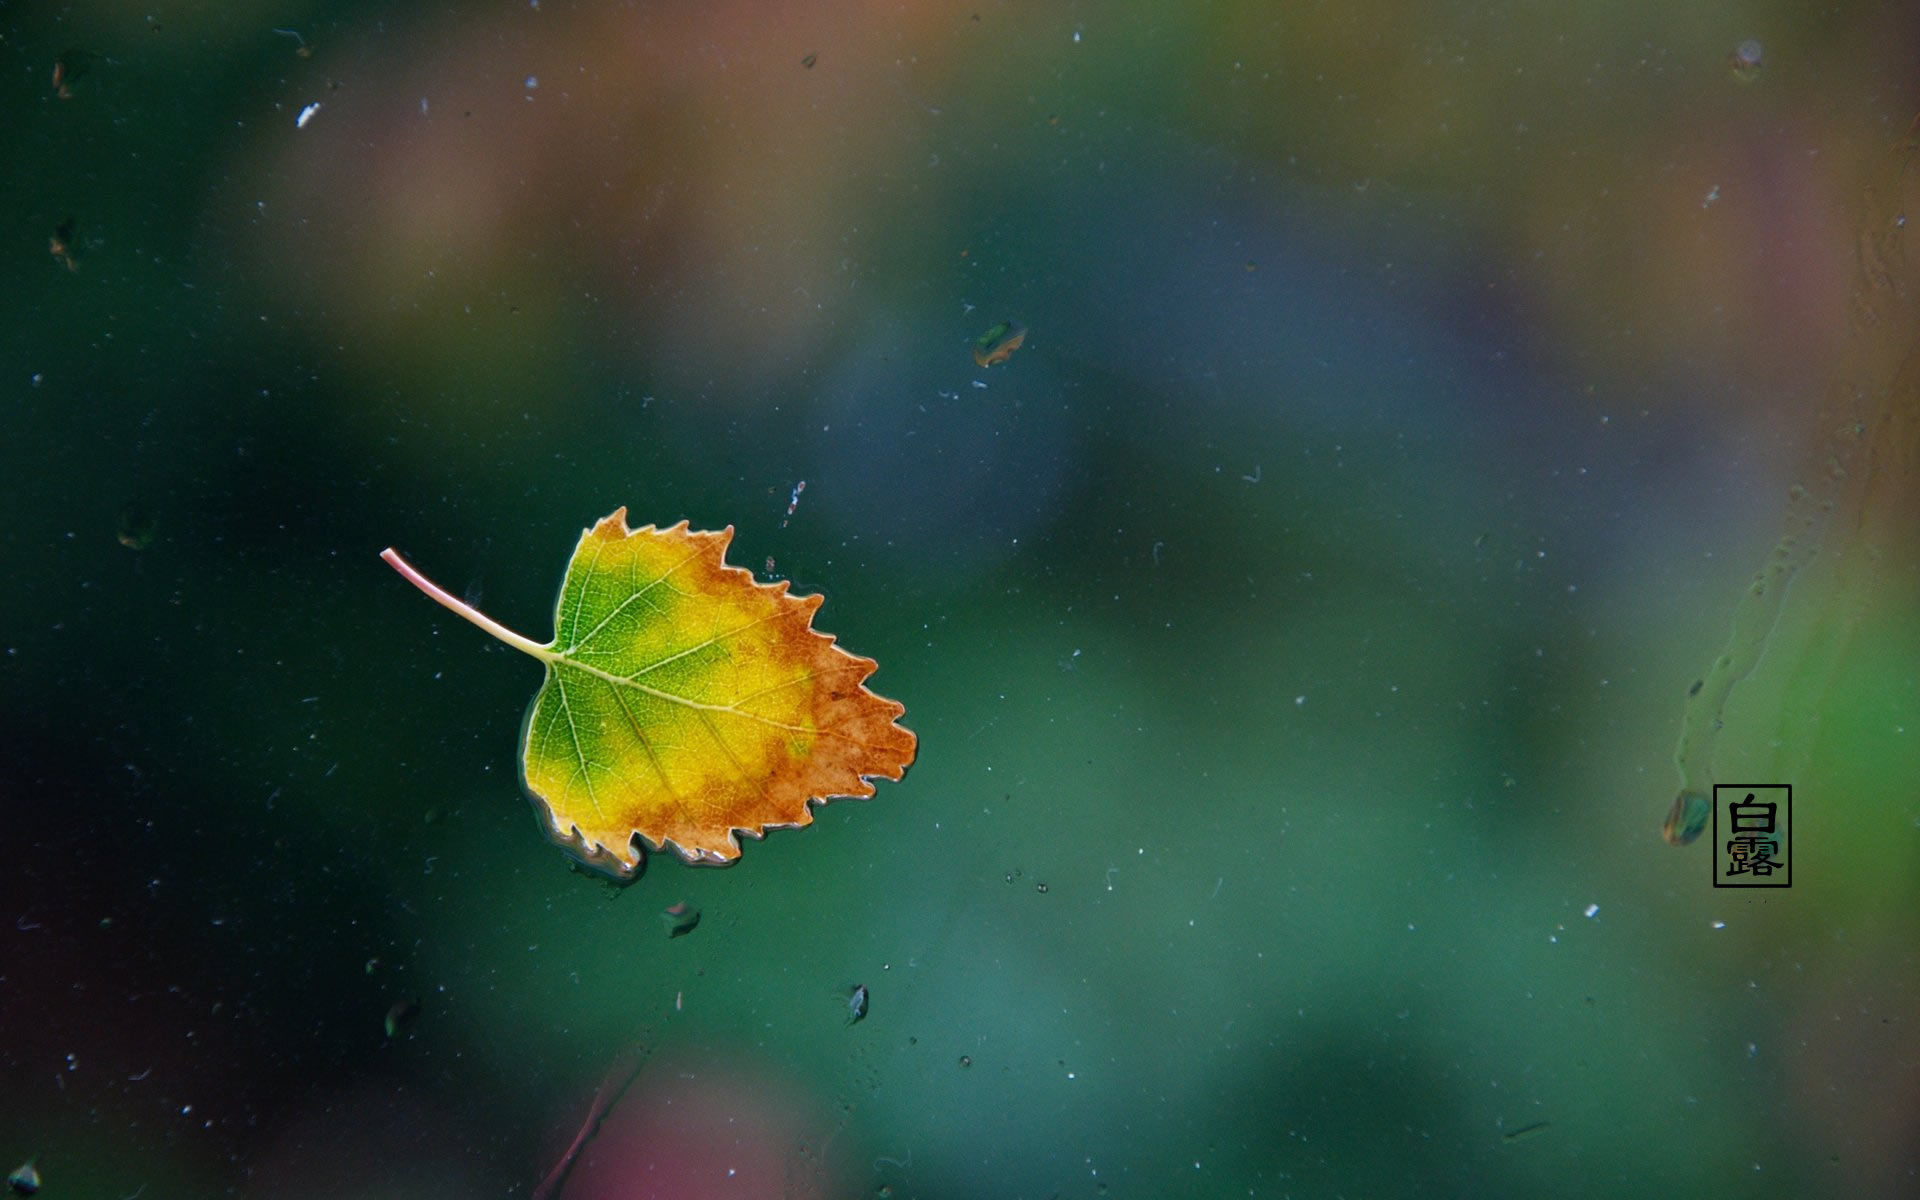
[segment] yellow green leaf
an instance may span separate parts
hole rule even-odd
[[[428,595],[502,641],[542,661],[547,674],[522,726],[521,769],[526,788],[544,815],[548,835],[592,865],[629,877],[642,863],[636,837],[655,850],[668,846],[689,862],[729,863],[740,854],[737,834],[810,824],[812,802],[873,795],[872,778],[900,779],[916,753],[916,736],[895,722],[905,707],[864,687],[875,661],[846,652],[810,625],[823,597],[789,595],[787,583],[761,584],[723,559],[734,530],[700,532],[687,527],[627,529],[624,507],[583,532],[561,585],[553,640],[543,645],[505,628],[427,580],[390,548],[381,556]]]

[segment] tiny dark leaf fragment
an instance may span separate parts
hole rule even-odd
[[[157,531],[157,520],[152,512],[139,503],[131,503],[121,510],[116,522],[116,539],[121,545],[134,550],[143,550],[152,544]]]
[[[93,64],[93,54],[81,49],[68,49],[60,54],[54,64],[52,75],[52,86],[57,96],[63,100],[73,99],[72,85],[80,78],[89,72]]]
[[[30,1159],[7,1176],[9,1194],[31,1196],[37,1193],[42,1185],[42,1178],[35,1165],[35,1161]]]
[[[388,1011],[385,1018],[385,1032],[389,1039],[397,1038],[409,1030],[420,1014],[421,1006],[419,1000],[409,998],[395,1003]]]
[[[1506,1133],[1503,1140],[1509,1143],[1516,1142],[1543,1132],[1550,1127],[1551,1121],[1539,1121],[1518,1128]]]
[[[76,221],[72,216],[68,216],[59,223],[49,238],[49,252],[54,260],[71,272],[78,271],[77,256]]]
[[[984,369],[1007,361],[1024,342],[1027,332],[1026,327],[1014,320],[1004,320],[987,329],[973,344],[973,357],[977,366]]]
[[[667,907],[660,915],[663,924],[670,940],[689,934],[698,926],[701,916],[700,910],[692,908],[683,901]]]

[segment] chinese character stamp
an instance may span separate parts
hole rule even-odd
[[[1714,887],[1764,887],[1785,888],[1791,886],[1791,821],[1792,789],[1790,785],[1714,786],[1713,793]]]

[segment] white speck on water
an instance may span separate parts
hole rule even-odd
[[[525,78],[524,85],[527,90],[533,90],[538,88],[539,83],[536,75],[530,75]]]
[[[1723,930],[1727,927],[1725,921],[1716,920],[1711,923],[1711,927],[1715,930]]]
[[[315,114],[321,109],[322,105],[318,102],[314,102],[307,105],[301,110],[296,119],[296,128],[304,128]]]
[[[1600,906],[1596,903],[1590,903],[1584,910],[1584,916],[1590,919],[1594,918],[1597,914]]]

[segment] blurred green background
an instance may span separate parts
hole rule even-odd
[[[1780,534],[1787,486],[1820,473],[1835,432],[1818,399],[1868,363],[1899,362],[1917,327],[1862,308],[1856,248],[1888,198],[1868,191],[1920,104],[1920,13],[1891,4],[969,3],[77,3],[0,17],[7,158],[0,625],[0,796],[9,835],[0,939],[0,1169],[36,1155],[46,1196],[525,1196],[560,1158],[623,1052],[647,1058],[565,1185],[564,1197],[1623,1196],[1911,1195],[1920,1161],[1920,793],[1914,380],[1882,371],[1867,401],[1896,433],[1864,512],[1839,512],[1821,549],[1877,565],[1793,593],[1782,626],[1844,643],[1819,694],[1786,698],[1792,655],[1767,658],[1730,708],[1720,764],[1735,775],[1795,763],[1797,863],[1791,891],[1713,891],[1707,847],[1662,843],[1682,697],[1726,641],[1735,601]],[[737,528],[732,560],[828,597],[817,624],[881,665],[872,687],[904,702],[922,754],[905,781],[754,844],[726,871],[657,858],[624,890],[581,872],[542,838],[515,778],[516,732],[537,668],[426,602],[375,558],[389,543],[504,623],[541,638],[577,531],[623,503],[639,522]],[[1004,317],[1032,331],[1007,365],[975,369],[969,342]],[[705,914],[692,936],[668,940],[657,914],[683,899]],[[1756,79],[1732,70],[1745,39],[1765,47]],[[419,1018],[390,1039],[382,1017],[412,999]],[[870,1017],[846,1023],[851,984],[871,989]]]

